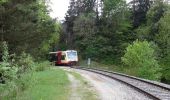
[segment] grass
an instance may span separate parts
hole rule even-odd
[[[138,77],[136,76],[138,76],[137,69],[135,68],[126,67],[122,66],[108,65],[103,64],[93,61],[91,61],[91,65],[89,66],[87,65],[87,61],[82,61],[78,64],[80,64],[80,66],[87,67],[87,66],[91,68],[98,68],[106,70],[118,72],[130,75]]]
[[[32,76],[35,81],[35,83],[30,87],[23,92],[18,94],[15,99],[16,100],[68,100],[69,94],[69,81],[67,75],[63,70],[59,69],[50,69],[48,70],[34,73],[34,75]]]

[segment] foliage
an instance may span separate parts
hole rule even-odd
[[[18,66],[18,74],[22,74],[30,71],[34,69],[35,65],[34,66],[34,61],[32,57],[30,55],[23,52],[18,58],[16,62]]]
[[[5,41],[7,41],[9,45],[9,52],[19,54],[23,52],[21,51],[24,51],[30,54],[36,58],[45,58],[44,53],[48,53],[51,48],[58,40],[59,36],[58,37],[58,32],[60,25],[56,20],[52,19],[48,14],[49,12],[47,8],[48,5],[46,0],[24,0],[20,1],[16,0],[7,0],[6,2],[2,2],[2,4],[0,4],[0,13],[1,17],[0,22],[1,30],[2,30],[0,34],[1,41],[0,42]]]
[[[155,41],[155,35],[159,33],[159,21],[161,17],[162,17],[164,13],[167,9],[167,7],[165,3],[164,3],[160,0],[156,0],[154,4],[152,4],[152,5],[148,11],[146,15],[146,23],[144,23],[140,26],[139,27],[138,29],[137,27],[136,34],[137,32],[137,36],[140,40],[144,40],[146,39],[150,41]]]
[[[27,89],[32,86],[34,82],[36,82],[35,78],[31,76],[35,75],[34,74],[34,72],[29,72],[31,73],[27,73],[20,75],[20,77],[16,82],[16,83],[18,87],[18,91],[17,89],[16,94],[18,94],[18,92],[21,92]],[[15,96],[16,96],[16,95],[15,94]]]
[[[74,25],[73,29],[74,33],[74,42],[75,40],[74,45],[76,46],[73,46],[83,52],[82,55],[85,54],[86,54],[86,56],[92,55],[94,54],[87,49],[90,47],[92,48],[90,49],[94,48],[90,46],[93,45],[94,45],[92,41],[93,41],[95,34],[95,23],[94,14],[92,13],[88,13],[90,14],[85,14],[87,15],[83,14],[78,17],[80,18],[78,18],[74,21]],[[81,42],[80,40],[81,38]]]
[[[132,0],[131,4],[132,6],[131,10],[132,8],[132,15],[133,23],[133,27],[136,28],[145,23],[146,23],[146,19],[147,13],[153,3],[154,0]]]
[[[161,78],[162,82],[170,83],[168,82],[170,82],[169,75],[170,75],[169,68],[170,63],[168,62],[170,61],[169,56],[169,22],[169,17],[168,19],[169,13],[169,3],[165,2],[167,1],[160,0],[156,0],[152,5],[148,11],[146,17],[146,23],[142,23],[144,24],[140,26],[134,31],[137,33],[137,38],[141,40],[154,41],[158,47],[160,49],[154,49],[157,50],[158,59],[160,63],[162,69],[161,74],[162,72],[162,76]]]
[[[160,54],[160,60],[162,65],[163,71],[162,70],[163,75],[163,79],[164,77],[166,81],[167,79],[170,83],[170,26],[169,28],[170,21],[170,17],[169,19],[170,14],[170,10],[168,9],[165,13],[163,17],[160,19],[159,24],[159,34],[156,34],[156,39],[155,39],[161,49]]]
[[[0,3],[0,38],[0,44],[2,43],[0,53],[0,99],[4,98],[5,99],[9,99],[5,97],[14,96],[19,92],[27,88],[30,84],[32,75],[31,73],[34,72],[35,66],[35,60],[40,60],[45,58],[47,53],[50,51],[52,51],[53,47],[57,44],[59,37],[59,33],[61,29],[60,23],[53,19],[49,16],[48,1],[46,0],[1,0]],[[39,69],[43,70],[45,65],[45,62],[43,67],[43,64],[39,64]],[[7,43],[6,43],[2,41],[6,41]],[[23,51],[27,53],[22,53]],[[34,57],[35,59],[32,58]]]
[[[84,59],[89,57],[97,61],[102,61],[112,63],[112,64],[119,60],[123,53],[123,49],[127,46],[127,42],[131,41],[132,38],[133,40],[133,36],[129,30],[131,28],[130,13],[128,8],[126,4],[123,0],[115,0],[117,1],[109,0],[99,1],[91,0],[86,1],[88,0],[77,1],[73,0],[70,2],[70,6],[67,13],[64,24],[66,27],[66,31],[67,33],[64,41],[66,42],[65,44],[67,45],[67,49],[75,49],[79,51],[82,58]],[[99,11],[102,10],[101,12]],[[119,58],[118,60],[116,59]]]
[[[129,20],[130,16],[130,12],[126,4],[123,0],[118,0],[114,1],[110,0],[106,0],[105,2],[104,0],[104,5],[103,14],[101,19],[100,22],[98,34],[99,34],[101,35],[99,36],[103,38],[101,42],[100,40],[101,45],[101,49],[98,49],[104,51],[99,53],[102,54],[106,55],[106,57],[104,58],[111,60],[115,60],[115,62],[120,62],[120,58],[123,54],[123,51],[127,45],[127,43],[132,41],[133,40],[133,36],[129,30],[130,28],[131,30],[131,21]],[[98,40],[97,38],[96,40]]]
[[[37,71],[43,71],[50,68],[51,63],[47,61],[42,61],[44,62],[40,62],[36,64],[35,71],[39,72]]]
[[[80,55],[81,59],[85,59],[90,58],[95,61],[109,65],[112,64],[119,66],[124,66],[121,63],[121,58],[124,54],[124,51],[130,42],[131,43],[137,39],[141,41],[148,42],[148,48],[144,49],[149,51],[154,54],[150,56],[151,62],[147,61],[143,65],[142,61],[140,64],[136,63],[130,63],[132,64],[129,69],[121,67],[122,71],[126,72],[129,74],[133,74],[132,70],[134,65],[135,66],[134,70],[137,70],[139,76],[145,77],[146,78],[159,80],[160,76],[160,72],[162,73],[161,80],[166,80],[163,82],[168,82],[170,79],[168,78],[170,74],[169,69],[169,65],[170,59],[169,54],[169,17],[168,19],[170,6],[166,0],[133,0],[128,4],[123,0],[71,0],[69,8],[65,18],[65,22],[63,24],[64,28],[62,38],[60,38],[60,44],[59,46],[60,50],[70,49],[74,49],[78,50]],[[140,55],[145,52],[136,52],[136,55]],[[145,58],[144,54],[141,59],[141,60]],[[149,70],[150,67],[153,67],[153,70]],[[161,65],[162,70],[158,69]],[[138,67],[142,65],[144,67]],[[158,60],[160,65],[158,65]],[[143,75],[146,74],[147,76]]]
[[[2,45],[1,50],[2,48],[2,62],[0,62],[0,98],[7,94],[11,91],[14,91],[16,89],[16,85],[14,81],[18,79],[17,77],[17,73],[18,69],[16,64],[13,63],[13,59],[12,61],[9,59],[10,57],[8,50],[8,47],[6,42],[3,42]],[[2,93],[1,91],[2,89]]]
[[[5,42],[3,42],[2,47],[2,62],[0,62],[0,99],[7,99],[14,96],[20,91],[22,91],[27,88],[31,85],[31,80],[33,81],[31,77],[32,77],[32,73],[35,65],[32,57],[29,55],[25,53],[22,53],[21,56],[17,57],[16,57],[13,55],[9,55],[7,43]]]
[[[159,80],[160,76],[159,70],[160,72],[160,67],[157,60],[156,59],[155,55],[154,54],[154,50],[151,46],[151,44],[146,41],[141,42],[137,40],[138,41],[136,41],[131,45],[130,45],[126,48],[126,52],[124,56],[122,58],[122,62],[126,65],[130,67],[138,68],[138,76],[144,78],[155,80]]]
[[[0,62],[0,83],[4,83],[4,84],[13,80],[17,79],[17,75],[16,74],[18,70],[17,67],[17,65],[13,64],[12,61],[9,61],[9,56],[7,43],[5,42],[3,42],[2,45],[2,55],[3,53],[2,58],[3,62]]]

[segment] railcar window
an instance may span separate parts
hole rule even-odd
[[[77,52],[68,52],[67,55],[68,55],[68,59],[73,60],[75,60],[77,57]]]
[[[62,55],[61,60],[65,60],[65,55]]]

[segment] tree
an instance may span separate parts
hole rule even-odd
[[[66,16],[66,20],[64,24],[65,27],[66,25],[66,44],[68,45],[68,49],[76,49],[81,52],[83,58],[90,57],[91,57],[96,60],[99,60],[108,59],[105,61],[119,59],[120,61],[120,55],[124,54],[123,53],[123,50],[126,46],[129,41],[133,40],[133,36],[129,30],[131,27],[130,17],[130,13],[125,1],[121,0],[114,1],[112,0],[76,0],[78,1],[73,0],[70,2],[70,6]]]
[[[137,34],[137,38],[141,40],[143,40],[152,41],[158,45],[158,48],[154,50],[158,51],[157,52],[159,63],[161,64],[162,72],[163,76],[162,74],[161,80],[164,82],[169,82],[169,68],[168,66],[170,65],[169,60],[170,62],[169,51],[169,26],[169,17],[168,19],[169,13],[168,15],[169,9],[169,3],[165,2],[167,1],[159,0],[155,0],[151,7],[150,8],[147,13],[146,20],[147,18],[146,23],[145,23],[137,28],[135,31]]]
[[[170,20],[169,15],[170,17],[170,12],[169,7],[168,9],[164,14],[162,18],[160,19],[159,24],[159,32],[160,33],[156,34],[156,39],[155,39],[159,46],[161,50],[160,53],[160,61],[163,69],[162,73],[163,71],[163,79],[164,77],[166,81],[169,82],[170,82],[170,30],[169,23],[170,25]]]
[[[70,3],[70,5],[66,15],[64,25],[65,25],[66,39],[66,44],[69,49],[72,49],[73,47],[73,36],[74,32],[73,31],[74,21],[78,13],[77,12],[76,5],[76,1],[75,0],[71,0]]]
[[[102,53],[102,54],[107,55],[106,57],[106,59],[111,60],[115,63],[116,62],[120,62],[120,58],[123,54],[123,51],[126,46],[127,46],[127,42],[130,42],[133,36],[129,30],[131,28],[130,15],[129,10],[127,7],[126,2],[125,2],[122,0],[115,0],[117,1],[109,0],[105,0],[103,4],[104,4],[102,16],[100,20],[100,24],[98,30],[99,28],[98,34],[99,34],[103,37],[105,41],[107,40],[107,42],[103,42],[105,43],[107,43],[102,46],[104,52],[106,53]]]
[[[46,41],[50,40],[54,40],[53,37],[55,37],[57,38],[58,31],[56,27],[56,21],[50,18],[50,17],[48,14],[49,11],[47,9],[47,2],[44,0],[21,0],[23,1],[15,0],[8,0],[8,1],[1,3],[0,7],[1,13],[0,11],[1,18],[0,22],[1,30],[0,32],[1,42],[3,41],[7,41],[9,45],[9,51],[10,53],[14,53],[14,52],[19,54],[23,51],[30,53],[36,57],[37,57],[43,53],[44,53],[42,49],[43,46]],[[52,44],[53,43],[51,42],[48,44]],[[54,43],[56,42],[54,41],[52,42]]]
[[[131,2],[132,10],[132,14],[133,12],[132,16],[133,20],[133,24],[134,28],[135,28],[146,22],[146,17],[147,11],[148,11],[150,7],[153,2],[153,0],[134,0]]]
[[[136,40],[133,44],[129,45],[126,49],[125,55],[122,57],[122,61],[125,65],[129,67],[136,68],[138,69],[138,73],[137,71],[139,77],[145,78],[153,80],[159,80],[160,78],[160,67],[157,60],[156,59],[155,55],[154,54],[155,51],[154,50],[151,45],[151,43],[146,42],[148,41],[143,41],[143,42]]]
[[[150,9],[148,11],[146,17],[146,23],[142,23],[144,24],[140,26],[139,27],[136,31],[137,35],[138,38],[142,40],[146,39],[150,41],[155,41],[155,35],[159,33],[159,24],[158,24],[160,19],[163,15],[164,13],[167,9],[167,5],[161,0],[156,0],[152,5]]]
[[[74,29],[74,25],[75,27],[74,22],[78,19],[79,19],[81,15],[89,16],[87,15],[90,13],[94,13],[95,4],[96,0],[80,0],[74,1],[76,0],[71,0],[70,3],[70,5],[66,15],[64,24],[66,27],[67,38],[66,36],[67,43],[66,43],[69,49],[73,49],[74,47],[74,35],[75,37],[74,32],[75,34]]]
[[[84,56],[82,57],[94,57],[94,53],[93,53],[89,51],[89,46],[92,50],[94,47],[94,43],[96,32],[95,34],[96,29],[95,22],[95,14],[93,13],[89,13],[87,14],[82,14],[74,21],[74,25],[73,29],[74,33],[74,40],[75,42],[74,47],[78,49],[80,51],[82,52],[80,53]]]

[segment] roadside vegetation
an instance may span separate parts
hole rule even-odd
[[[157,59],[156,61],[156,56],[154,54],[155,52],[153,46],[154,44],[149,43],[146,41],[141,42],[137,40],[138,41],[136,41],[131,45],[130,45],[126,48],[126,52],[124,56],[122,58],[122,62],[125,64],[123,65],[129,68],[136,69],[136,75],[140,77],[152,80],[158,80],[159,82],[161,75],[160,70],[161,72],[160,64],[159,66]]]
[[[34,60],[29,54],[23,53],[21,55],[17,56],[13,54],[14,55],[10,55],[8,51],[8,47],[6,42],[3,42],[2,45],[2,62],[0,62],[0,97],[1,99],[6,100],[10,99],[16,96],[18,93],[23,91],[29,87],[34,81],[32,75],[37,71],[41,71],[38,69],[42,69],[42,67],[41,65],[34,62]],[[44,66],[43,71],[46,68],[48,68],[50,64],[46,62],[43,63]]]
[[[63,70],[59,69],[52,69],[51,63],[47,61],[35,62],[33,58],[29,55],[25,53],[23,53],[19,56],[9,55],[8,50],[8,48],[6,42],[3,42],[3,54],[2,56],[3,60],[0,64],[0,99],[5,100],[42,100],[40,99],[49,100],[54,100],[58,99],[63,100],[67,100],[69,96],[69,81],[67,75]]]
[[[0,0],[0,57],[0,100],[10,100],[16,97],[16,99],[29,99],[28,94],[31,90],[33,86],[40,86],[44,83],[39,83],[39,82],[44,82],[41,76],[45,74],[49,75],[49,74],[57,76],[58,74],[64,75],[62,76],[58,76],[60,79],[55,80],[58,86],[63,85],[67,80],[60,81],[66,78],[63,71],[60,74],[58,70],[54,72],[50,70],[51,65],[48,61],[48,53],[53,50],[57,43],[58,43],[60,30],[61,30],[61,25],[56,19],[52,19],[49,15],[50,10],[48,7],[49,2],[46,0]],[[33,98],[38,98],[42,94],[37,94],[37,97],[32,94]],[[53,88],[45,86],[48,88],[53,91]],[[56,90],[56,93],[63,90]],[[53,81],[48,77],[51,82]],[[21,97],[27,97],[25,98],[18,98]],[[57,87],[55,88],[63,89],[61,88]],[[60,96],[59,92],[58,94],[59,98]],[[59,73],[57,74],[54,73],[57,72]],[[52,82],[51,85],[54,86]],[[41,90],[38,91],[42,93]],[[40,88],[45,89],[41,87]],[[55,77],[50,77],[53,78]]]

